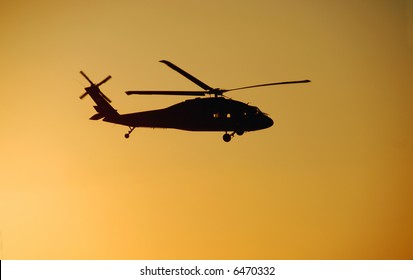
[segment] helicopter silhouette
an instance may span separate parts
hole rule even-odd
[[[111,101],[106,95],[102,93],[99,87],[110,79],[110,75],[103,80],[99,84],[94,84],[84,72],[80,70],[80,74],[90,83],[90,86],[85,88],[86,92],[79,97],[82,99],[88,94],[97,105],[93,107],[98,112],[89,119],[93,120],[101,120],[111,123],[128,126],[130,130],[124,135],[127,139],[136,127],[158,128],[169,128],[190,131],[216,131],[225,132],[222,139],[228,143],[236,134],[240,136],[247,132],[270,128],[274,122],[266,113],[261,112],[259,108],[245,103],[227,98],[223,94],[230,91],[242,90],[252,88],[286,84],[307,83],[311,80],[291,81],[252,85],[243,87],[228,89],[213,88],[204,83],[172,63],[163,59],[160,62],[165,64],[185,77],[203,89],[202,91],[166,91],[152,90],[126,91],[127,95],[139,94],[144,95],[168,95],[197,96],[197,98],[184,101],[166,108],[125,114],[120,114],[110,105]],[[199,97],[210,95],[204,99]]]

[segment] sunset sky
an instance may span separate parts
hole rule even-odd
[[[20,1],[2,0],[0,4],[0,107],[0,259],[413,259],[413,1],[392,0],[340,1],[323,0],[197,1],[122,1]],[[186,97],[146,96],[126,96],[125,90],[199,90],[197,86],[157,61],[170,60],[212,87],[230,88],[262,83],[308,79],[313,83],[259,88],[230,93],[228,97],[257,106],[274,120],[274,127],[237,136],[229,144],[222,141],[223,133],[137,128],[128,140],[123,137],[129,128],[88,119],[95,113],[91,98],[79,99],[88,83],[78,72],[82,69],[96,84],[110,74],[112,79],[100,87],[120,113],[158,109],[183,101]]]

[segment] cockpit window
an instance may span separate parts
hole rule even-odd
[[[218,113],[213,113],[212,117],[216,119],[219,118],[227,118],[227,119],[231,118],[231,113],[222,114]]]
[[[262,114],[262,112],[258,109],[260,108],[254,107],[253,106],[254,114],[257,115]]]

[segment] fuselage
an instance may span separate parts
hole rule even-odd
[[[103,118],[104,121],[125,125],[132,127],[167,128],[171,128],[192,131],[237,131],[241,132],[258,130],[267,128],[273,125],[272,119],[262,112],[256,107],[237,101],[220,97],[216,98],[199,98],[187,100],[163,109],[126,114],[119,115],[114,118]]]

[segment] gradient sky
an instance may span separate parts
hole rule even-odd
[[[0,1],[0,92],[1,96],[0,125],[0,259],[413,259],[413,83],[413,2],[400,0],[332,1],[328,0],[250,1],[11,1]],[[113,78],[100,89],[113,100],[112,105],[121,113],[161,108],[183,101],[185,97],[125,96],[124,90],[152,89],[197,90],[197,86],[159,62],[162,58],[169,60],[213,87],[227,88],[287,80],[311,79],[313,83],[252,89],[227,94],[232,98],[257,106],[273,118],[276,124],[268,129],[236,137],[229,143],[222,142],[222,133],[136,129],[128,140],[123,137],[127,127],[87,120],[95,113],[90,97],[78,100],[88,83],[78,72],[83,69],[95,83],[110,74]]]

